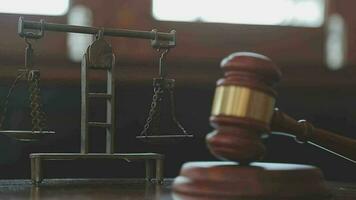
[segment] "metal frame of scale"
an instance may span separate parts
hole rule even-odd
[[[81,153],[34,153],[30,154],[31,164],[31,177],[32,183],[37,185],[41,183],[44,177],[42,167],[43,162],[49,160],[69,160],[92,159],[120,159],[128,161],[145,161],[146,181],[155,181],[162,184],[163,178],[163,165],[164,155],[155,153],[114,153],[115,123],[115,113],[113,112],[115,101],[115,82],[113,74],[115,58],[110,45],[103,40],[103,36],[124,37],[146,39],[150,39],[152,47],[157,48],[163,47],[166,48],[171,48],[175,46],[176,42],[174,30],[169,33],[164,33],[155,31],[142,31],[122,29],[112,29],[88,27],[49,23],[43,21],[39,22],[29,21],[25,21],[20,17],[18,27],[20,37],[27,37],[31,34],[25,33],[25,29],[30,30],[40,30],[43,36],[44,31],[67,32],[88,34],[92,34],[98,36],[89,48],[83,58],[81,69],[81,85],[82,105],[81,134]],[[106,153],[89,153],[88,136],[88,131],[90,127],[100,127],[106,129]],[[88,93],[88,78],[87,74],[88,70],[106,70],[107,76],[107,89],[106,93]],[[88,101],[92,98],[99,98],[106,99],[107,105],[107,113],[105,122],[88,122]],[[33,39],[40,39],[35,37],[35,33]],[[155,177],[154,174],[154,167],[155,169]],[[95,49],[99,47],[102,49]]]

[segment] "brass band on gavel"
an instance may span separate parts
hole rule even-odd
[[[275,101],[274,97],[266,93],[257,90],[242,86],[232,85],[221,85],[216,88],[211,115],[215,116],[222,115],[224,116],[248,118],[266,123],[270,123],[273,114]]]

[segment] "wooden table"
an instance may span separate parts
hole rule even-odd
[[[56,200],[63,199],[68,200],[72,199],[81,200],[117,200],[121,199],[128,200],[153,200],[157,199],[166,200],[178,200],[177,198],[173,198],[171,192],[171,186],[173,179],[166,179],[163,185],[148,184],[142,179],[112,179],[108,180],[102,179],[54,179],[50,180],[45,180],[41,186],[42,187],[33,187],[30,182],[30,180],[0,180],[0,200]],[[356,183],[351,184],[343,183],[328,182],[328,185],[332,188],[334,196],[334,200],[356,200]]]

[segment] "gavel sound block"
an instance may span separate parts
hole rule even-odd
[[[301,142],[311,142],[352,160],[356,160],[356,142],[352,140],[314,127],[310,124],[303,120],[298,122],[290,117],[274,109],[276,94],[272,86],[280,80],[281,72],[271,60],[265,56],[253,53],[234,53],[223,60],[221,66],[224,72],[224,78],[218,80],[210,121],[215,130],[206,137],[207,144],[212,154],[221,159],[231,161],[211,162],[192,162],[184,164],[179,175],[174,181],[173,190],[176,197],[184,199],[313,199],[313,200],[330,198],[330,193],[324,182],[323,174],[318,168],[307,165],[272,163],[265,163],[253,162],[262,158],[265,148],[260,139],[274,131],[285,132],[294,136]]]

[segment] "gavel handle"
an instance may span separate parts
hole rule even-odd
[[[303,120],[297,121],[291,117],[275,108],[275,110],[271,124],[271,132],[274,134],[280,134],[290,136],[294,136],[298,142],[305,143],[309,143],[337,155],[342,157],[356,164],[356,140],[341,136],[337,134],[322,129],[316,128],[310,123]]]

